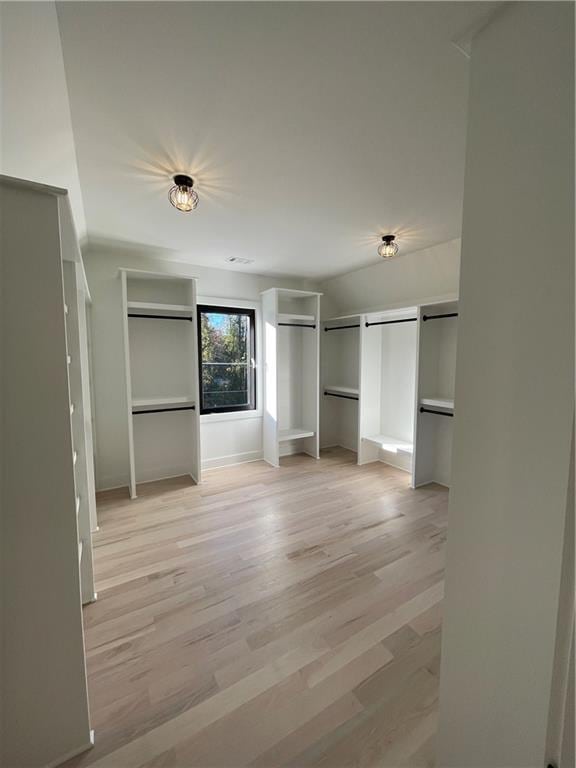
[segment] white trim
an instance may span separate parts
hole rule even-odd
[[[210,296],[197,296],[197,305],[218,306],[253,310],[255,314],[255,354],[256,394],[256,409],[243,411],[233,411],[225,413],[214,413],[200,414],[200,405],[198,409],[201,425],[218,422],[232,421],[263,417],[263,380],[262,371],[263,349],[262,320],[262,313],[261,302],[257,300],[226,298],[221,298]]]
[[[284,288],[271,288],[265,290],[261,292],[261,294],[270,293],[273,291],[277,291],[279,293],[288,293],[305,296],[320,296],[325,295],[321,292],[309,291],[305,290]]]
[[[440,296],[436,296],[420,299],[416,301],[401,301],[375,307],[370,307],[356,312],[352,312],[347,315],[326,319],[321,322],[328,322],[346,317],[355,317],[365,315],[379,314],[393,310],[405,310],[409,308],[415,310],[421,307],[452,302],[459,302],[459,295],[455,293],[450,293]]]
[[[262,451],[251,451],[247,452],[235,454],[203,460],[202,463],[202,471],[207,470],[216,469],[232,465],[247,463],[263,460],[263,455]]]
[[[121,274],[123,273],[130,277],[137,279],[154,279],[177,280],[183,279],[186,280],[193,280],[197,282],[198,278],[193,275],[179,273],[159,272],[120,267],[118,272]]]
[[[200,424],[208,423],[238,421],[249,419],[262,419],[262,410],[260,407],[255,410],[241,411],[235,411],[224,413],[214,413],[200,414]]]

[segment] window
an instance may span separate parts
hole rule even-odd
[[[201,305],[197,307],[198,315],[198,336],[200,383],[200,414],[254,410],[256,406],[255,347],[255,311],[250,309]]]

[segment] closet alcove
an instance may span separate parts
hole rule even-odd
[[[201,479],[200,428],[198,402],[198,369],[196,299],[196,279],[185,276],[121,269],[122,303],[124,322],[125,371],[127,403],[130,480],[130,496],[135,499],[139,483],[187,474],[198,484]]]
[[[359,314],[332,318],[324,322],[321,337],[321,413],[322,447],[340,446],[358,453],[359,429],[360,324],[361,320]]]
[[[454,401],[457,337],[458,307],[457,301],[438,304],[422,305],[419,309],[419,333],[415,443],[416,447],[413,474],[414,488],[434,481],[449,487],[450,477],[454,415]]]
[[[340,446],[356,452],[359,465],[379,461],[411,473],[411,486],[415,487],[435,482],[449,487],[454,413],[454,390],[458,307],[457,300],[360,314],[337,316],[323,322],[321,357],[321,405],[322,447]]]
[[[363,464],[377,460],[411,472],[414,447],[414,422],[416,367],[418,339],[417,309],[413,306],[408,308],[364,315],[361,323],[360,436],[358,463]]]
[[[264,394],[263,449],[264,459],[273,466],[279,466],[280,456],[298,452],[306,453],[315,458],[319,458],[319,353],[320,293],[288,289],[272,288],[262,293],[262,310],[264,329]]]

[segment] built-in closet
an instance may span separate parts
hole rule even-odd
[[[126,269],[120,269],[124,325],[125,371],[131,498],[136,497],[138,483],[187,474],[198,484],[201,479],[200,428],[198,401],[198,354],[196,304],[196,280],[191,277]]]
[[[264,327],[264,394],[263,449],[264,459],[274,466],[279,466],[280,456],[297,452],[307,453],[315,458],[319,458],[319,357],[320,293],[288,289],[272,288],[262,293],[262,311]]]
[[[55,765],[89,748],[93,740],[89,716],[81,603],[94,600],[91,530],[96,527],[86,312],[89,295],[66,190],[0,176],[2,282],[1,321],[3,369],[2,386],[1,474],[2,540],[1,564],[3,649],[2,703],[4,727],[0,759],[2,765]]]
[[[322,396],[321,422],[323,447],[338,445],[357,452],[359,464],[381,461],[412,473],[412,487],[434,482],[448,486],[450,481],[451,448],[454,417],[454,389],[458,304],[453,301],[364,314],[335,317],[323,322],[321,362]]]
[[[414,306],[402,309],[364,315],[361,320],[360,379],[360,407],[359,424],[360,434],[358,462],[362,464],[379,460],[408,471],[412,471],[412,461],[414,450],[414,414],[418,333],[417,310]]]
[[[321,447],[341,446],[355,452],[359,451],[359,394],[360,356],[360,327],[361,319],[359,315],[352,315],[332,318],[324,323],[321,337]]]
[[[418,309],[419,324],[416,425],[415,434],[415,458],[413,470],[413,487],[435,482],[449,486],[454,416],[454,396],[456,361],[457,327],[458,307],[457,302],[448,302],[440,304],[424,305]]]

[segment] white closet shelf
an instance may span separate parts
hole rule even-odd
[[[421,398],[419,404],[422,406],[426,406],[440,408],[448,410],[454,410],[454,398],[448,398],[442,397],[436,396],[438,397],[431,397]]]
[[[289,322],[316,323],[316,319],[314,315],[308,315],[288,313],[278,313],[278,323]]]
[[[282,442],[291,440],[304,438],[311,437],[315,437],[315,432],[308,430],[296,428],[290,428],[286,429],[279,429],[279,441]]]
[[[364,437],[365,440],[376,445],[386,451],[393,453],[403,452],[413,454],[413,444],[388,435],[375,435],[377,436]]]
[[[353,395],[359,396],[359,389],[357,388],[343,386],[337,385],[324,385],[324,391],[333,393]]]
[[[178,316],[194,314],[194,307],[190,305],[167,304],[135,301],[127,301],[128,312],[131,314],[172,315],[178,318]]]
[[[132,408],[157,407],[180,405],[194,405],[195,403],[194,398],[186,395],[179,395],[181,396],[163,397],[132,398]]]

